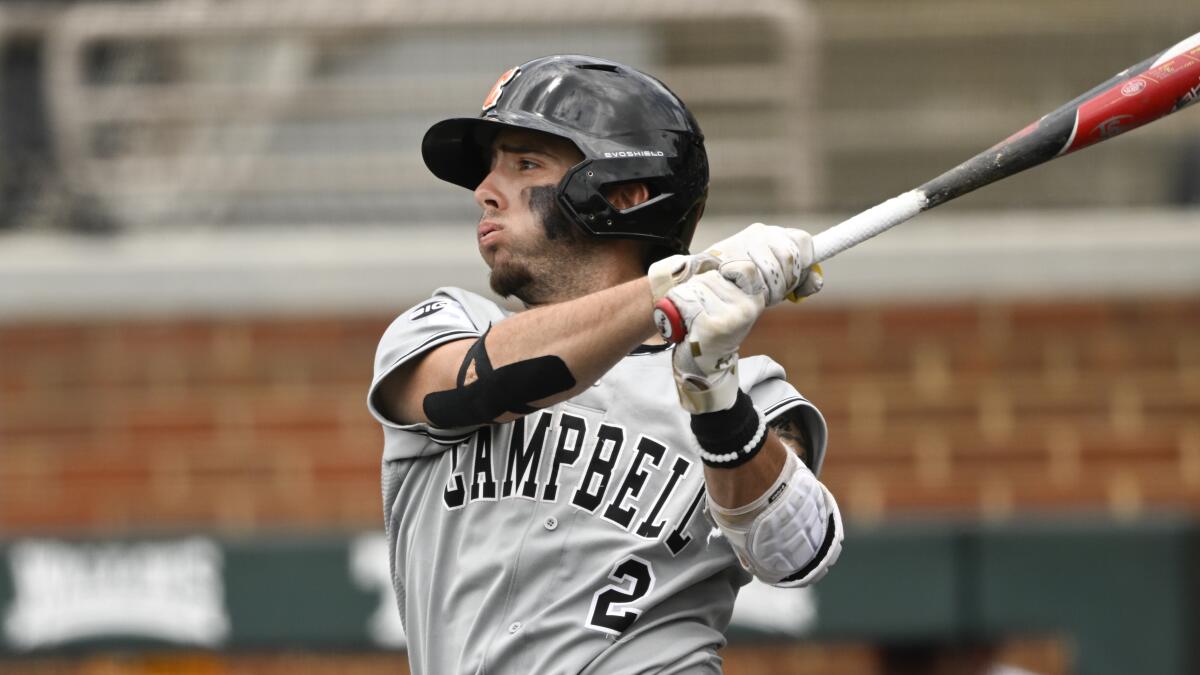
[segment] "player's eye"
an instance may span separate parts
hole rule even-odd
[[[540,167],[535,161],[528,159],[523,158],[517,160],[517,168],[522,171],[534,169]]]

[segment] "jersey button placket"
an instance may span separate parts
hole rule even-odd
[[[552,516],[547,518],[544,522],[544,526],[546,530],[551,531],[555,530],[558,525],[558,520]]]
[[[517,621],[510,624],[508,628],[509,633],[515,633],[519,631],[522,626],[522,622]]]

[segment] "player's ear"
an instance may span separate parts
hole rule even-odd
[[[610,186],[606,190],[606,197],[612,206],[621,210],[632,208],[649,200],[650,196],[649,190],[645,183],[639,182],[629,182]]]

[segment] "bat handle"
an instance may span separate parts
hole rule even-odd
[[[818,234],[813,237],[814,263],[818,263],[881,233],[913,217],[928,207],[928,201],[924,192],[918,189],[909,191],[875,206]],[[687,328],[678,309],[669,298],[664,297],[654,305],[653,319],[662,337],[670,343],[679,343],[686,337]]]
[[[820,263],[847,249],[856,245],[908,220],[929,207],[927,196],[921,189],[914,189],[883,202],[813,236],[814,256],[814,263]]]

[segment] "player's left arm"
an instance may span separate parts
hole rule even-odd
[[[707,491],[711,498],[720,505],[730,508],[735,508],[749,503],[769,489],[781,473],[788,453],[795,454],[805,466],[811,467],[811,444],[810,435],[798,415],[783,413],[766,424],[766,438],[762,450],[742,466],[723,471],[713,467],[706,467]]]
[[[823,576],[839,556],[844,532],[836,500],[805,463],[819,452],[799,415],[783,413],[769,425],[748,394],[740,390],[737,374],[738,348],[764,307],[762,290],[732,270],[706,272],[674,288],[667,294],[680,312],[687,327],[687,339],[676,347],[673,357],[674,375],[682,406],[692,414],[691,427],[703,459],[709,511],[746,568],[767,583],[780,586],[809,585]]]
[[[812,455],[809,437],[798,415],[784,413],[769,424],[762,447],[747,462],[731,468],[705,463],[705,475],[709,512],[737,553],[743,566],[766,583],[778,586],[804,586],[819,580],[838,559],[844,534],[840,512],[832,494],[810,470],[806,459]]]

